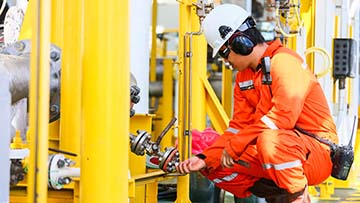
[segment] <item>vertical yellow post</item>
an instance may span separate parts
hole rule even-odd
[[[315,20],[314,15],[315,17],[315,12],[316,8],[315,7],[316,3],[315,1],[317,0],[310,0],[302,2],[300,10],[301,16],[301,18],[302,20],[303,18],[307,36],[306,37],[307,40],[306,45],[308,47],[313,47],[315,43]],[[307,63],[312,69],[314,65],[314,55],[308,55],[306,58]]]
[[[25,14],[23,22],[21,28],[19,36],[19,40],[30,39],[32,35],[33,26],[32,26],[35,13],[38,10],[37,9],[34,4],[36,4],[36,0],[29,0]]]
[[[188,66],[186,68],[186,64],[188,64],[188,59],[185,58],[185,51],[188,47],[185,44],[184,35],[185,37],[186,33],[191,31],[191,1],[181,1],[179,8],[179,45],[178,52],[179,74],[179,93],[178,120],[178,148],[181,156],[181,160],[187,159],[189,149],[187,145],[189,137],[187,135],[186,128],[191,126],[187,126],[187,120],[184,120],[188,117],[187,112],[189,105],[187,98],[189,89],[187,86],[189,82],[187,77],[189,73]],[[189,175],[178,177],[177,194],[177,203],[190,202],[189,197]]]
[[[156,66],[157,48],[157,38],[156,34],[157,18],[157,0],[153,0],[152,3],[152,18],[151,37],[151,49],[150,68],[150,82],[152,82],[156,81]]]
[[[156,80],[156,74],[157,54],[157,37],[156,33],[157,21],[157,0],[152,0],[152,15],[151,34],[151,46],[150,59],[149,82],[155,82]],[[155,106],[155,98],[153,97],[151,98],[149,98],[149,102],[150,106]]]
[[[48,134],[49,112],[49,80],[50,70],[49,65],[50,61],[50,23],[51,17],[50,13],[51,5],[50,1],[35,0],[32,5],[34,13],[33,17],[33,32],[31,40],[32,49],[30,63],[30,110],[30,126],[30,162],[28,188],[28,203],[40,203],[47,202],[47,187],[48,175],[47,171],[48,147]]]
[[[80,195],[80,202],[84,203],[95,202],[116,202],[123,203],[128,202],[128,169],[129,125],[129,108],[130,94],[129,85],[130,81],[129,60],[129,0],[104,0],[102,1],[84,1],[84,45],[82,89],[82,143]]]
[[[231,118],[232,110],[232,93],[233,89],[232,84],[232,69],[231,71],[228,67],[227,69],[223,63],[222,68],[222,100],[221,102],[224,109],[228,117]]]
[[[80,167],[80,146],[81,124],[81,91],[83,44],[84,25],[83,20],[83,13],[84,0],[79,0],[75,1],[71,0],[64,0],[63,3],[64,8],[63,13],[63,24],[67,25],[63,27],[62,57],[61,80],[61,94],[60,107],[61,111],[60,124],[60,149],[77,154],[78,156],[70,158],[76,162],[76,166]],[[74,187],[74,203],[79,202],[79,190],[80,183],[76,180]]]
[[[62,53],[61,85],[61,98],[60,107],[61,111],[60,132],[60,149],[77,154],[77,157],[71,157],[75,159],[76,163],[80,165],[80,140],[81,128],[80,130],[81,122],[81,91],[83,44],[83,36],[84,32],[83,19],[83,8],[84,0],[79,0],[75,1],[71,0],[64,0],[64,7],[66,8],[64,11],[64,29]]]
[[[63,24],[64,4],[64,0],[52,0],[51,13],[52,17],[51,18],[51,42],[56,45],[62,48],[63,44],[63,34],[64,28]],[[69,9],[69,7],[66,8]]]
[[[192,64],[188,64],[191,66],[190,74],[192,74],[191,85],[190,89],[192,90],[191,95],[191,120],[192,128],[195,129],[201,130],[205,128],[206,120],[205,122],[206,115],[206,111],[205,107],[206,100],[205,89],[202,80],[199,78],[207,78],[207,68],[207,43],[203,34],[199,34],[200,30],[200,23],[199,18],[196,13],[196,7],[192,5],[190,14],[191,16],[191,32],[195,33],[192,38],[192,46],[191,50]]]

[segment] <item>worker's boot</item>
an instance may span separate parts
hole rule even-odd
[[[253,193],[255,195],[259,197],[265,198],[266,202],[269,203],[311,203],[310,198],[308,193],[307,186],[304,190],[292,194],[288,192],[284,189],[280,188],[271,180],[262,178],[255,182],[253,186],[249,188],[249,191]]]

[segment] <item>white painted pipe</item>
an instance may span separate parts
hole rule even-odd
[[[152,17],[151,12],[152,5],[152,1],[130,1],[130,67],[131,73],[136,77],[137,85],[140,89],[140,94],[139,92],[140,99],[139,103],[135,104],[134,107],[136,113],[144,114],[148,113],[149,95],[149,74],[150,68],[149,62],[150,50],[149,45],[150,29],[150,25]]]
[[[71,168],[65,167],[67,168],[63,168],[59,169],[59,173],[58,176],[61,177],[80,177],[80,168]]]
[[[360,0],[354,0],[351,5],[350,8],[349,16],[350,20],[354,18],[355,18],[355,16],[357,12],[360,7]]]
[[[0,133],[1,137],[0,146],[0,186],[0,203],[9,203],[9,192],[10,170],[10,157],[9,159],[10,151],[10,121],[11,101],[11,97],[9,89],[9,81],[8,77],[0,72],[0,127],[1,131]]]

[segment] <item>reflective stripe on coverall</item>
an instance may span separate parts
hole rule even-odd
[[[202,172],[219,187],[228,191],[239,197],[245,197],[251,194],[247,189],[252,186],[257,179],[266,178],[273,180],[278,187],[286,189],[290,194],[303,190],[306,185],[313,185],[321,183],[330,175],[332,166],[329,147],[308,136],[294,130],[295,125],[337,144],[336,128],[325,97],[320,86],[315,77],[310,71],[304,68],[302,59],[293,51],[282,46],[279,40],[270,43],[263,57],[269,56],[271,60],[270,74],[272,79],[272,85],[262,84],[262,70],[254,71],[250,68],[237,73],[236,84],[234,90],[234,108],[233,117],[229,124],[229,128],[222,136],[218,138],[212,146],[203,151],[207,168]],[[224,148],[238,163],[232,168],[223,168],[220,164],[221,155]]]

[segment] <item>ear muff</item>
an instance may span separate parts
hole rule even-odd
[[[246,56],[247,55],[249,55],[252,51],[254,47],[256,44],[246,35],[242,33],[235,33],[232,40],[230,44],[231,48],[235,53]]]

